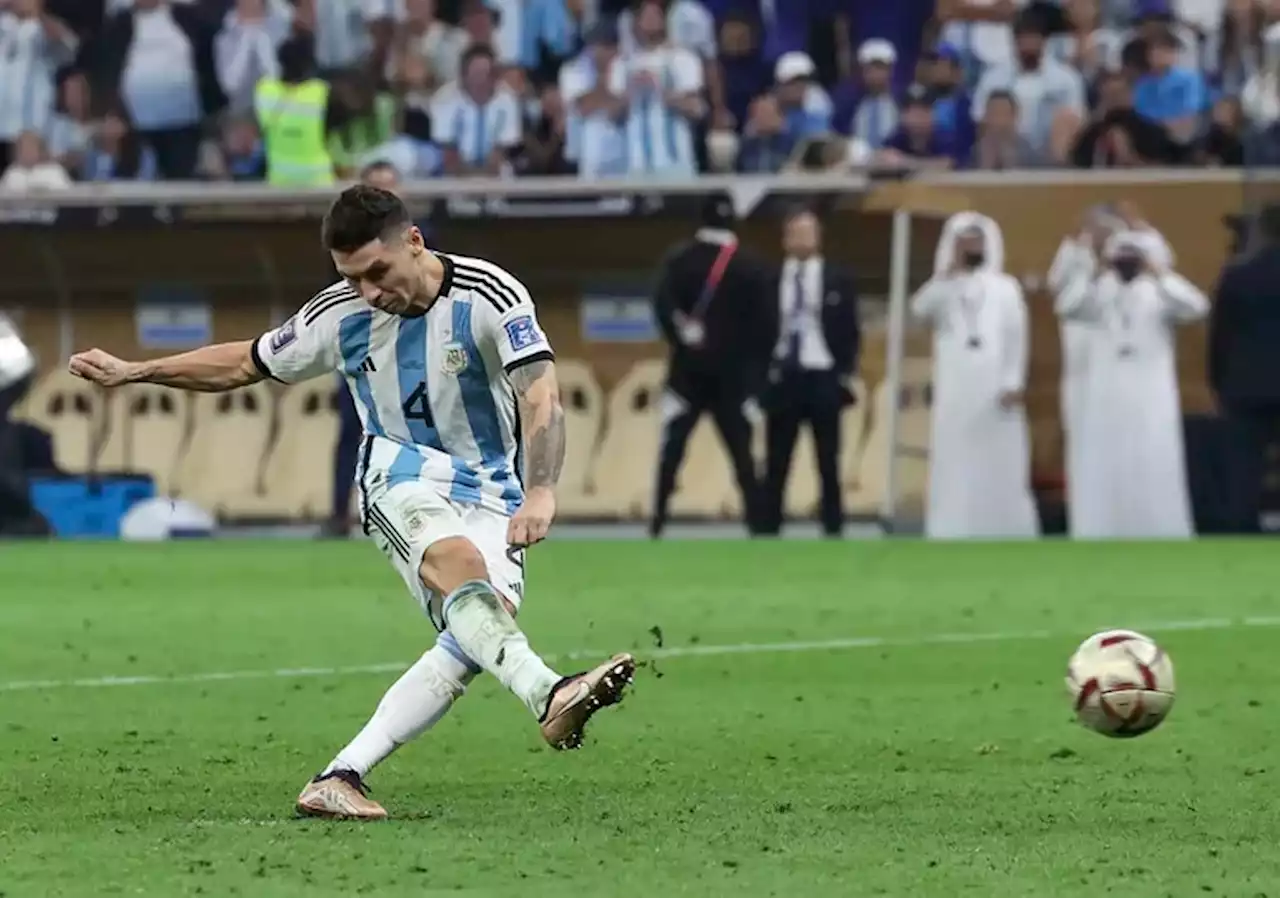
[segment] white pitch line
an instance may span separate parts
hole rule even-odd
[[[974,633],[947,633],[918,636],[888,637],[875,636],[790,642],[692,645],[637,650],[637,654],[646,659],[670,659],[750,654],[795,653],[939,645],[968,645],[997,642],[1029,641],[1072,635],[1061,631],[1035,630]],[[0,681],[0,692],[10,692],[173,684],[190,684],[261,679],[283,679],[364,675],[400,672],[407,668],[409,662],[388,662],[368,665],[247,670],[170,675],[113,676],[56,680],[30,680]],[[1206,618],[1152,623],[1130,628],[1149,633],[1221,630],[1233,628],[1280,628],[1280,616],[1251,616],[1242,618]],[[565,661],[608,654],[592,650],[577,650],[546,657],[548,661]]]

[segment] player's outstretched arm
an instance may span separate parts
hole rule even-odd
[[[252,352],[254,341],[241,341],[207,346],[181,354],[144,361],[126,361],[97,348],[73,355],[68,363],[71,373],[105,387],[114,387],[129,383],[147,382],[180,389],[204,392],[221,392],[248,385],[264,379],[264,375],[254,361]]]
[[[555,512],[554,488],[559,479],[564,463],[566,442],[565,419],[559,396],[559,389],[553,361],[541,359],[520,366],[511,372],[510,378],[517,395],[521,427],[524,434],[525,462],[523,476],[527,499],[511,521],[508,537],[512,546],[527,546],[544,539],[551,525]]]

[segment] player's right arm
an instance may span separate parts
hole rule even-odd
[[[69,369],[74,374],[105,387],[142,382],[201,392],[220,392],[235,389],[269,378],[284,383],[296,383],[333,371],[337,364],[337,324],[344,309],[357,298],[347,287],[338,285],[321,292],[288,321],[253,340],[211,345],[181,354],[143,361],[126,361],[98,349],[76,354],[70,359]]]
[[[73,355],[68,363],[71,373],[105,387],[114,387],[129,383],[153,383],[180,389],[204,392],[220,392],[248,385],[264,379],[265,375],[255,366],[252,356],[253,341],[240,341],[206,346],[181,354],[144,361],[126,361],[97,348]]]

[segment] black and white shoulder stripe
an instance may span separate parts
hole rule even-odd
[[[522,282],[503,268],[485,260],[465,257],[451,256],[454,265],[453,276],[455,285],[459,288],[475,293],[491,305],[499,315],[503,315],[519,306],[532,305],[532,297]]]
[[[346,303],[360,300],[359,294],[344,281],[333,284],[318,293],[302,307],[298,314],[298,319],[303,326],[310,326],[326,313]]]

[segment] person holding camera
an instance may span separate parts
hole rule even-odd
[[[1038,521],[1030,487],[1030,441],[1023,403],[1029,347],[1028,318],[1021,284],[1003,271],[1003,238],[994,219],[968,211],[951,217],[944,227],[935,256],[935,274],[912,299],[912,314],[933,326],[933,402],[926,535],[931,538],[1009,538],[1037,536]]]
[[[1133,224],[1101,241],[1093,234],[1063,278],[1055,305],[1058,316],[1087,325],[1090,343],[1087,375],[1070,435],[1076,448],[1068,451],[1075,463],[1070,528],[1074,538],[1186,538],[1194,532],[1187,482],[1181,408],[1176,363],[1175,327],[1204,317],[1209,311],[1208,299],[1196,286],[1173,270],[1171,255],[1159,233]]]

